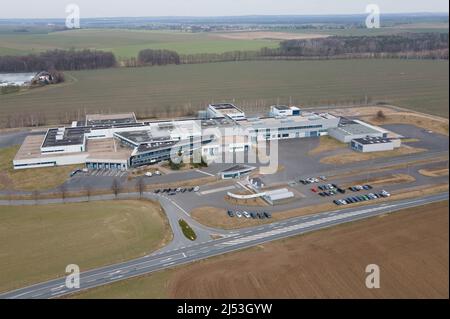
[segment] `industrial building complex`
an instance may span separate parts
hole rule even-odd
[[[329,135],[344,143],[349,143],[353,149],[363,152],[382,149],[388,149],[398,145],[387,138],[387,131],[360,121],[341,121],[341,118],[328,113],[320,113],[306,112],[297,107],[281,106],[272,106],[268,115],[259,117],[247,117],[243,111],[231,103],[210,104],[206,111],[198,118],[163,121],[138,121],[133,113],[105,115],[86,115],[85,121],[74,121],[70,127],[51,128],[43,135],[28,135],[12,162],[15,169],[31,168],[78,164],[85,164],[88,169],[105,169],[126,170],[130,168],[153,164],[170,159],[172,154],[181,152],[183,156],[191,156],[196,152],[211,160],[225,152],[241,152],[251,149],[258,141],[313,137]],[[365,141],[367,137],[379,139]]]

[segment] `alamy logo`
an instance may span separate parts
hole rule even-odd
[[[366,27],[370,29],[376,28],[380,28],[380,8],[378,5],[374,4],[370,4],[366,6],[366,13],[370,13],[369,14],[366,19]]]
[[[380,269],[378,265],[374,264],[371,264],[366,267],[365,271],[369,274],[366,278],[365,284],[368,289],[379,289],[380,287]]]
[[[74,4],[69,4],[68,6],[67,4],[65,11],[68,15],[66,18],[66,23],[65,21],[66,28],[71,29],[79,29],[80,27],[80,9],[78,5]]]
[[[67,273],[65,284],[67,289],[76,289],[80,288],[80,269],[78,265],[74,264],[71,264],[66,267],[66,275]]]

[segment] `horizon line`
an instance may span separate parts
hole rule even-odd
[[[327,14],[313,13],[311,14],[254,14],[232,15],[201,15],[197,16],[193,15],[171,15],[149,16],[93,16],[81,18],[81,20],[86,19],[124,19],[131,18],[136,19],[165,18],[228,18],[251,17],[317,17],[360,16],[364,16],[368,14],[364,13],[335,13]],[[426,15],[449,15],[449,11],[418,11],[414,12],[388,12],[381,15],[419,15],[417,14]],[[46,18],[38,17],[0,17],[0,20],[66,20],[62,17],[44,17]]]

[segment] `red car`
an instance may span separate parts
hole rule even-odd
[[[318,191],[318,189],[316,188],[311,188],[311,191],[315,193],[319,192]]]

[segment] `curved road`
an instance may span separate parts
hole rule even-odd
[[[160,251],[150,255],[121,263],[87,271],[80,274],[80,289],[70,289],[65,286],[65,278],[60,278],[1,294],[0,298],[16,299],[21,298],[34,298],[39,299],[54,298],[130,278],[146,274],[187,263],[269,242],[279,239],[297,235],[350,222],[396,211],[402,209],[418,206],[439,201],[448,200],[448,192],[443,194],[433,195],[413,200],[404,200],[362,207],[347,208],[341,210],[294,218],[262,226],[233,231],[223,238],[214,240],[210,239],[203,242],[195,243],[165,251]]]

